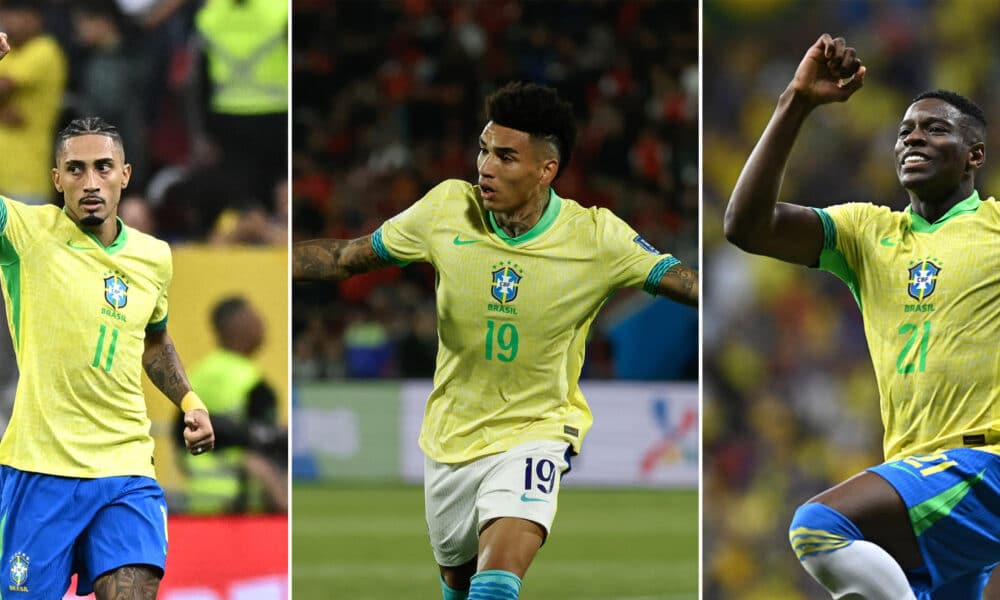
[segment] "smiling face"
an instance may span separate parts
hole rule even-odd
[[[480,148],[477,159],[477,166],[483,204],[486,209],[500,214],[513,214],[524,208],[544,194],[558,170],[557,154],[549,142],[533,140],[529,133],[499,125],[491,121],[485,127],[479,139]]]
[[[914,103],[909,107],[899,127],[895,146],[896,172],[901,185],[909,191],[925,199],[947,196],[966,182],[970,182],[975,171],[983,162],[986,149],[959,109],[939,98],[925,98]]]
[[[122,191],[126,188],[131,174],[131,165],[125,163],[123,147],[111,137],[100,134],[87,134],[67,138],[57,152],[57,165],[52,171],[53,182],[57,191],[63,194],[66,214],[84,229],[96,235],[106,244],[111,242],[117,233],[116,215]]]

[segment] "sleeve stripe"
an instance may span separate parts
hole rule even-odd
[[[811,208],[820,216],[824,234],[823,249],[828,250],[835,250],[837,246],[837,234],[836,227],[830,215],[825,210],[818,208]]]
[[[150,323],[145,327],[146,331],[161,331],[165,329],[167,325],[168,317],[164,315],[164,318],[154,323]]]
[[[5,230],[6,225],[8,217],[6,202],[6,198],[0,195],[0,234],[2,234]]]
[[[372,234],[371,239],[372,247],[376,254],[382,259],[387,262],[401,267],[409,264],[408,262],[398,260],[391,255],[385,246],[382,237],[382,227],[380,227]]]
[[[672,256],[666,256],[654,265],[647,278],[643,288],[649,294],[655,295],[658,283],[665,273],[674,266],[681,263],[678,259]]]

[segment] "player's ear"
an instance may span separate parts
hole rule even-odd
[[[132,170],[132,165],[126,162],[123,167],[122,189],[127,188],[130,178]]]
[[[985,162],[986,155],[985,150],[985,142],[976,142],[969,147],[969,159],[968,166],[975,171],[982,167]]]
[[[539,181],[542,185],[549,186],[558,172],[559,161],[553,158],[543,161]]]
[[[51,171],[53,183],[55,188],[57,192],[62,193],[63,191],[60,181],[60,171],[56,168],[52,168]]]

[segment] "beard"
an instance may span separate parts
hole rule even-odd
[[[104,218],[91,214],[88,214],[80,219],[80,224],[88,226],[95,226],[103,224],[105,220]]]

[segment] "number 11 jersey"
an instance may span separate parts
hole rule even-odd
[[[80,228],[58,206],[29,206],[0,196],[0,270],[8,321],[20,373],[11,420],[0,442],[0,463],[23,471],[82,478],[134,475],[156,478],[152,462],[153,444],[141,383],[141,360],[147,330],[167,327],[167,289],[172,273],[169,245],[119,222],[120,232],[108,247]]]

